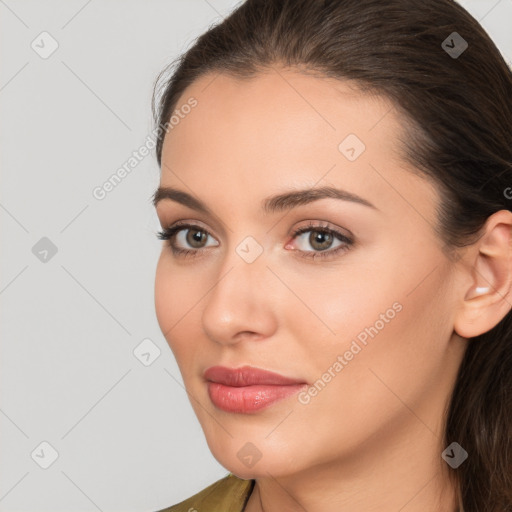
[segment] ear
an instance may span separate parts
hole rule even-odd
[[[489,217],[482,229],[483,233],[477,242],[470,246],[464,258],[459,262],[463,268],[463,281],[465,285],[461,287],[460,306],[455,316],[454,328],[455,332],[462,337],[469,338],[477,336],[490,330],[498,324],[512,308],[512,212],[508,210],[500,210]]]

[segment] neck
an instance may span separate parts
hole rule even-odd
[[[458,512],[458,495],[455,484],[450,478],[448,465],[440,456],[445,447],[439,437],[413,417],[414,427],[407,425],[391,439],[376,435],[355,453],[341,461],[320,464],[298,473],[282,475],[268,475],[256,479],[255,485],[246,507],[245,512],[294,512],[298,511],[317,512],[412,512]]]

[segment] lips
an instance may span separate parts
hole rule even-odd
[[[276,373],[248,366],[233,369],[220,366],[214,366],[207,369],[204,374],[206,380],[234,387],[239,387],[255,385],[284,385],[303,384],[306,382],[286,377]]]
[[[207,369],[203,374],[207,382],[209,396],[215,406],[227,412],[238,413],[251,413],[256,412],[278,401],[286,398],[300,391],[307,383],[299,380],[286,377],[276,373],[248,366],[237,368],[230,368],[219,366],[214,366]]]

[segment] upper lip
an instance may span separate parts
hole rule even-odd
[[[204,376],[207,381],[215,382],[229,386],[238,387],[254,385],[282,385],[305,384],[304,381],[286,377],[276,373],[258,368],[249,366],[245,366],[237,368],[231,368],[220,366],[213,366],[204,371]]]

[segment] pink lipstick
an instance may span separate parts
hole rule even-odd
[[[250,413],[258,411],[276,402],[299,392],[307,383],[302,381],[286,377],[276,373],[249,366],[237,368],[230,368],[219,366],[214,366],[207,369],[203,374],[207,382],[209,396],[215,406],[227,412],[242,413]]]

